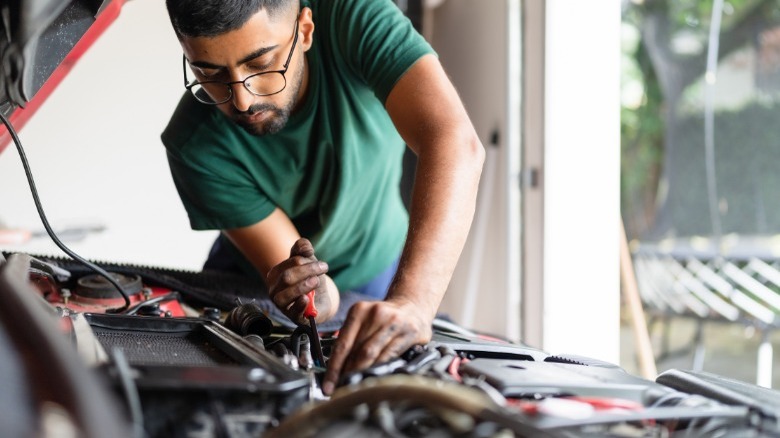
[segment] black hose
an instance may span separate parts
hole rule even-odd
[[[128,295],[118,282],[112,278],[110,274],[98,266],[84,259],[74,252],[61,242],[52,229],[43,210],[27,157],[17,134],[9,120],[0,112],[0,119],[6,127],[14,142],[18,151],[30,188],[33,200],[43,225],[47,233],[56,245],[64,252],[72,258],[78,261],[103,277],[119,291],[125,302],[124,306],[118,309],[112,311],[112,313],[121,313],[130,307],[130,300]]]

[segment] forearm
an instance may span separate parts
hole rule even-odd
[[[395,301],[410,301],[421,307],[433,319],[445,293],[464,245],[473,218],[479,180],[484,159],[484,150],[470,125],[454,132],[451,136],[437,139],[441,144],[419,149],[425,152],[419,155],[410,213],[410,223],[406,242],[399,265],[398,272],[390,287],[387,299]]]

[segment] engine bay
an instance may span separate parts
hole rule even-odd
[[[7,261],[0,268],[0,291],[6,302],[0,315],[4,334],[26,353],[15,355],[25,362],[27,389],[41,385],[41,378],[27,362],[55,356],[40,371],[49,376],[89,376],[93,389],[75,385],[93,400],[98,393],[107,401],[100,407],[115,406],[113,429],[129,436],[217,436],[221,437],[272,436],[672,436],[777,436],[780,393],[705,373],[671,370],[661,374],[655,383],[632,375],[615,365],[583,357],[555,355],[469,330],[444,319],[435,320],[432,342],[409,349],[401,357],[343,377],[339,389],[329,398],[319,388],[325,369],[313,359],[311,336],[319,336],[326,363],[338,331],[338,320],[312,335],[306,326],[299,327],[265,309],[274,307],[237,278],[221,273],[176,271],[98,262],[131,292],[129,307],[118,313],[124,302],[107,282],[64,258],[3,253]],[[43,415],[40,406],[59,405],[60,416],[87,437],[94,414],[79,420],[79,403],[61,397],[62,381],[54,389],[33,392],[32,414]],[[39,334],[44,332],[69,360],[56,359],[56,354],[30,351],[30,337],[36,336],[36,350],[46,347]],[[40,431],[43,419],[31,423]],[[37,320],[46,327],[32,327]]]

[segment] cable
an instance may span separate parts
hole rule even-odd
[[[705,165],[708,202],[712,230],[715,240],[719,243],[722,236],[722,226],[721,215],[718,205],[718,194],[715,161],[714,106],[714,88],[717,76],[718,53],[720,41],[721,22],[723,14],[724,0],[715,0],[712,4],[712,11],[707,49],[707,60],[705,76],[704,128],[705,152]]]
[[[461,383],[462,379],[459,373],[459,368],[462,362],[467,361],[467,359],[460,358],[459,356],[452,360],[449,366],[447,371],[457,382]]]
[[[654,401],[648,406],[649,408],[662,407],[670,401],[676,401],[675,405],[679,404],[683,400],[689,397],[690,395],[685,393],[679,392],[670,392],[660,397]]]
[[[130,300],[128,294],[110,274],[96,265],[84,259],[64,245],[56,235],[50,226],[42,207],[27,158],[18,135],[9,121],[0,110],[0,119],[8,130],[17,148],[30,188],[33,200],[43,225],[47,233],[57,246],[68,255],[103,277],[119,291],[125,302],[124,306],[111,312],[112,313],[121,313],[130,307]]]
[[[476,422],[494,422],[517,436],[554,437],[557,433],[543,430],[530,423],[526,417],[521,415],[510,416],[486,394],[474,388],[415,375],[396,374],[367,380],[357,385],[341,387],[329,400],[322,403],[306,405],[286,418],[280,425],[263,436],[274,438],[293,436],[304,437],[315,437],[327,425],[352,415],[356,407],[365,404],[374,407],[381,403],[388,403],[394,405],[409,403],[429,410],[434,417],[440,417],[442,412],[451,411],[470,416]]]
[[[175,301],[181,298],[179,292],[174,291],[162,296],[160,296],[143,301],[128,309],[123,314],[130,315],[135,315],[141,309],[146,306],[171,301]]]
[[[114,348],[112,351],[112,359],[116,367],[117,374],[128,405],[134,438],[141,438],[145,436],[144,429],[143,410],[138,391],[133,379],[129,364],[121,348]]]

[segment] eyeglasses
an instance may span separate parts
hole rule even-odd
[[[286,75],[298,38],[298,22],[296,18],[292,47],[282,70],[260,72],[247,76],[244,80],[231,82],[213,81],[206,81],[200,82],[196,80],[189,82],[187,76],[187,58],[183,54],[184,85],[200,103],[213,105],[223,104],[233,98],[233,89],[232,85],[241,83],[251,93],[257,96],[267,96],[279,93],[286,88]]]

